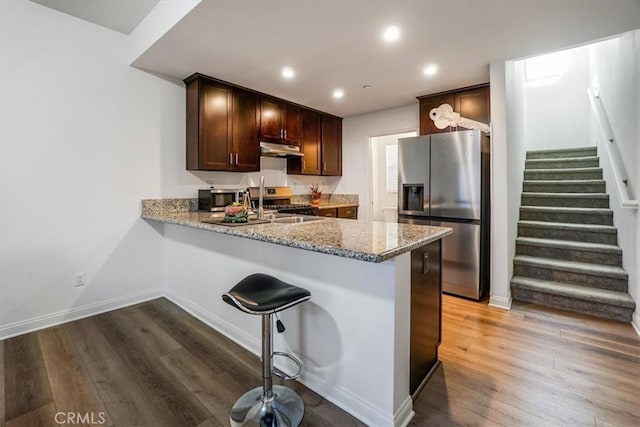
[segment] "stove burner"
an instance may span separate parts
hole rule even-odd
[[[278,211],[286,210],[301,209],[309,209],[313,207],[312,205],[308,204],[275,204],[273,205],[264,205],[265,208],[274,209]]]

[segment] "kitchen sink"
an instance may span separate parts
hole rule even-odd
[[[271,220],[272,223],[285,224],[290,224],[303,223],[321,220],[325,218],[310,216],[290,216],[277,218]]]

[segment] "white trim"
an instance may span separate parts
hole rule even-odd
[[[492,295],[490,298],[489,303],[488,305],[492,307],[508,310],[510,310],[512,302],[512,298],[510,295],[509,297],[495,296]]]
[[[398,409],[394,415],[394,427],[406,427],[414,416],[415,416],[415,412],[413,410],[413,399],[409,395]]]
[[[338,387],[325,381],[321,376],[304,370],[301,376],[296,380],[324,398],[366,424],[370,426],[390,426],[399,427],[394,424],[394,419],[382,413],[379,409],[363,399],[342,387]]]
[[[320,376],[304,370],[297,381],[301,383],[335,405],[339,407],[368,425],[403,427],[407,424],[394,424],[394,420],[382,413],[379,409],[348,390],[327,382]],[[261,342],[230,323],[189,300],[180,294],[172,290],[166,290],[166,298],[206,324],[227,337],[255,355],[259,355],[261,350]],[[401,414],[405,417],[414,415],[410,405],[410,414]],[[409,418],[403,421],[408,422]]]
[[[191,301],[173,290],[166,289],[165,294],[166,298],[193,316],[224,335],[250,352],[259,356],[261,349],[261,344],[259,340],[248,334],[234,325],[208,311],[199,305]]]
[[[632,316],[632,320],[631,323],[636,333],[640,336],[640,313],[639,311],[635,311]]]
[[[163,295],[160,289],[155,289],[144,291],[125,296],[118,297],[95,303],[60,311],[5,325],[0,328],[0,340],[55,326],[72,321],[114,310],[131,305],[162,297]]]

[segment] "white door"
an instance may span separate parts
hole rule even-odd
[[[372,219],[376,221],[397,222],[397,151],[398,139],[417,136],[417,131],[373,137],[370,138],[372,158]]]

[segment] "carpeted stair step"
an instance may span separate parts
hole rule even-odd
[[[607,225],[613,225],[613,213],[612,209],[596,208],[552,207],[540,206],[522,206],[520,209],[520,220],[531,221],[542,221],[568,223]]]
[[[596,156],[589,156],[587,157],[575,157],[551,159],[534,159],[525,161],[525,170],[546,169],[559,169],[599,167],[599,158]]]
[[[514,256],[514,276],[528,277],[542,280],[555,281],[589,287],[612,290],[622,292],[627,292],[628,288],[628,275],[625,270],[620,267],[594,264],[579,262],[536,257],[521,255]]]
[[[548,239],[555,239],[606,244],[613,245],[617,245],[617,229],[612,226],[585,224],[563,223],[558,223],[542,221],[519,221],[518,226],[518,236]]]
[[[524,170],[524,180],[601,180],[603,176],[602,168],[572,168],[568,169],[546,169]]]
[[[605,193],[530,193],[524,192],[521,197],[521,206],[528,206],[566,207],[597,208],[609,208],[609,195]]]
[[[557,180],[525,180],[523,183],[523,192],[542,192],[565,193],[605,193],[606,186],[604,180],[575,180],[571,181]]]
[[[627,322],[631,322],[632,316],[635,309],[635,304],[627,292],[620,292],[602,289],[596,289],[562,282],[541,280],[524,277],[514,276],[511,281],[511,289],[514,298],[521,301],[536,303],[579,312],[604,318]]]
[[[593,243],[524,237],[518,237],[516,240],[516,255],[522,255],[563,260],[614,266],[622,267],[622,251],[619,246]]]
[[[597,156],[597,151],[596,147],[579,147],[576,148],[545,150],[527,151],[526,156],[526,160],[537,159],[551,159],[564,158],[587,157],[592,157]]]

